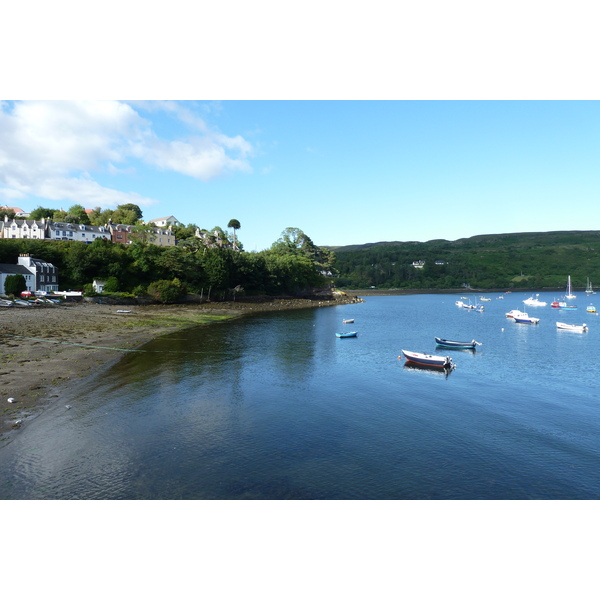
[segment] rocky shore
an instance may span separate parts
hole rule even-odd
[[[11,432],[23,426],[50,402],[57,401],[73,381],[94,375],[129,351],[151,340],[171,332],[224,319],[238,318],[249,313],[319,307],[359,302],[360,297],[343,296],[296,299],[248,299],[238,302],[189,303],[174,305],[117,305],[83,301],[52,305],[47,304],[25,307],[0,307],[0,444],[8,440]]]

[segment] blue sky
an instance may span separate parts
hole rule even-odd
[[[146,219],[171,215],[204,228],[225,227],[232,217],[241,221],[239,237],[248,251],[267,249],[286,227],[299,227],[319,245],[341,245],[398,240],[456,239],[480,234],[598,228],[600,184],[599,149],[600,105],[595,101],[243,101],[32,101],[8,101],[0,104],[0,203],[30,211],[38,205],[66,209],[74,203],[111,208],[130,201],[140,205]]]

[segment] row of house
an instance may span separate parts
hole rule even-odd
[[[0,264],[0,294],[5,294],[5,279],[10,275],[20,274],[24,276],[27,287],[27,291],[33,292],[38,291],[53,292],[59,290],[58,281],[58,270],[53,264],[32,257],[28,254],[20,254],[16,265],[10,264]]]
[[[126,244],[130,243],[136,234],[132,225],[114,224],[110,221],[104,226],[87,225],[58,222],[43,218],[39,221],[22,219],[10,219],[5,214],[4,221],[0,220],[0,239],[33,239],[78,241],[86,243],[91,243],[97,239],[105,239],[113,242]],[[166,227],[151,226],[147,232],[149,242],[161,246],[175,246],[176,240],[170,224]]]

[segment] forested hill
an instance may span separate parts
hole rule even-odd
[[[339,287],[362,289],[371,287],[429,289],[459,288],[464,285],[476,288],[561,288],[566,286],[567,276],[571,276],[573,286],[584,289],[588,277],[594,286],[600,288],[600,231],[558,231],[483,235],[451,241],[440,239],[423,242],[384,242],[327,248],[335,252],[337,259],[335,265],[340,275],[336,283]]]

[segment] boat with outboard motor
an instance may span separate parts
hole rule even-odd
[[[437,337],[435,337],[436,345],[440,347],[448,348],[461,349],[466,349],[475,350],[477,346],[482,344],[475,340],[467,341],[459,341],[449,340]]]
[[[401,350],[402,353],[406,361],[428,367],[447,368],[455,368],[455,364],[453,362],[451,357],[447,356],[439,356],[416,352]]]

